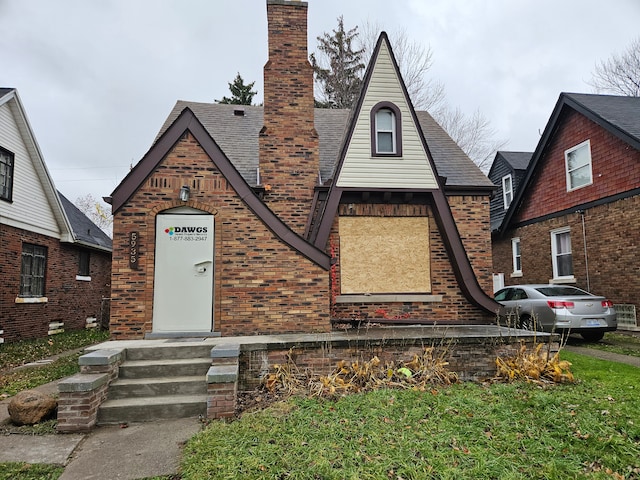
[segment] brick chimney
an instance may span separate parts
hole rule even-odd
[[[292,0],[267,0],[268,36],[269,58],[264,67],[264,125],[259,136],[259,159],[261,183],[266,187],[265,202],[277,214],[297,233],[303,234],[310,211],[315,187],[319,177],[319,154],[318,137],[314,123],[313,70],[308,60],[307,41],[307,2]]]

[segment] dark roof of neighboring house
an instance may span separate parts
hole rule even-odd
[[[607,124],[610,128],[626,134],[640,142],[640,97],[602,95],[567,93],[563,93],[560,98],[566,103],[582,113],[587,117],[603,126]]]
[[[538,163],[543,156],[547,146],[552,140],[557,129],[561,123],[561,115],[568,107],[581,114],[635,149],[640,151],[640,97],[569,93],[561,93],[534,153],[529,166],[502,223],[503,227],[508,227],[523,198],[536,169]],[[506,232],[508,228],[501,228],[501,235]]]
[[[11,92],[15,90],[16,89],[12,88],[0,87],[0,98],[4,97],[6,95]]]
[[[496,155],[500,155],[514,170],[525,170],[528,166],[533,155],[533,152],[520,152],[502,151],[498,151]]]
[[[263,107],[178,101],[167,118],[159,133],[158,139],[187,106],[194,113],[216,142],[249,184],[254,186],[257,182],[258,154],[258,134],[263,125]],[[492,183],[427,112],[421,111],[416,113],[439,175],[446,178],[446,187],[471,188],[475,187],[492,188]],[[332,177],[340,152],[350,113],[348,109],[315,109],[315,127],[319,135],[320,163],[320,172],[323,182]],[[241,116],[234,112],[243,112]]]
[[[62,194],[58,191],[59,196],[63,207],[71,225],[76,242],[86,246],[104,250],[112,251],[112,239],[105,233],[81,211]]]

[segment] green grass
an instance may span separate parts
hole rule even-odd
[[[599,342],[587,342],[576,344],[583,347],[587,347],[609,352],[640,357],[640,337],[631,335],[613,332],[607,332],[604,338]]]
[[[86,330],[71,331],[44,338],[10,343],[0,345],[0,372],[28,363],[47,358],[58,354],[108,340],[109,332],[95,329]]]
[[[495,479],[640,478],[640,394],[640,369],[563,352],[563,358],[574,363],[572,370],[579,380],[577,384],[543,387],[525,383],[482,385],[469,383],[458,384],[431,392],[387,390],[345,397],[335,401],[295,398],[258,412],[246,414],[236,422],[214,422],[187,444],[182,466],[182,479],[284,478],[289,479]]]
[[[0,480],[56,480],[62,475],[64,468],[59,466],[38,464],[12,463],[0,463]]]
[[[108,339],[108,332],[92,330],[67,332],[48,338],[19,342],[3,345],[0,349],[0,364],[5,370],[0,378],[0,396],[12,396],[23,390],[30,389],[73,374],[79,372],[78,357],[82,354],[76,350]],[[56,355],[60,356],[50,363],[14,369],[17,366],[43,359]]]

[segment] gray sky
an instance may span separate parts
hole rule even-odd
[[[267,57],[266,1],[255,0],[0,0],[0,86],[17,88],[47,164],[58,189],[71,200],[89,193],[98,198],[109,195],[133,165],[144,155],[177,99],[207,102],[229,94],[228,85],[239,71],[247,83],[255,80],[258,94],[253,101],[262,102],[262,69]],[[640,0],[309,0],[309,52],[315,49],[317,36],[336,27],[338,15],[344,15],[346,29],[369,22],[384,27],[393,42],[393,33],[404,28],[409,38],[432,48],[434,64],[428,74],[445,85],[447,103],[470,115],[478,109],[490,122],[500,139],[508,140],[505,150],[533,151],[561,91],[591,93],[587,82],[596,63],[624,50],[640,32]]]

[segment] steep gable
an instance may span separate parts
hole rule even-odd
[[[493,314],[498,306],[480,287],[468,257],[442,186],[446,180],[438,176],[435,166],[391,49],[387,35],[383,32],[379,38],[364,79],[361,94],[348,127],[335,172],[335,181],[332,185],[318,224],[318,228],[312,239],[318,248],[326,248],[343,195],[359,192],[366,198],[372,193],[382,193],[389,200],[393,193],[400,193],[406,200],[416,193],[428,196],[436,223],[460,290],[471,303]],[[391,109],[396,120],[393,142],[397,142],[391,155],[381,155],[374,145],[374,115],[379,105]],[[483,186],[485,195],[494,188],[485,176]]]
[[[344,157],[337,173],[336,183],[337,187],[430,189],[439,188],[435,171],[428,157],[416,119],[409,104],[409,100],[391,53],[391,49],[387,36],[383,34],[380,39],[365,82],[364,94],[356,110],[352,132],[346,143]],[[370,112],[381,99],[396,106],[401,116],[399,132],[402,151],[401,156],[377,156],[372,159],[372,134]]]
[[[190,109],[185,108],[175,121],[170,125],[143,158],[116,188],[111,197],[112,210],[115,215],[151,174],[181,138],[188,132],[195,138],[242,200],[268,227],[282,241],[325,269],[329,267],[329,259],[326,254],[306,241],[292,230],[265,205],[255,193],[233,165]]]

